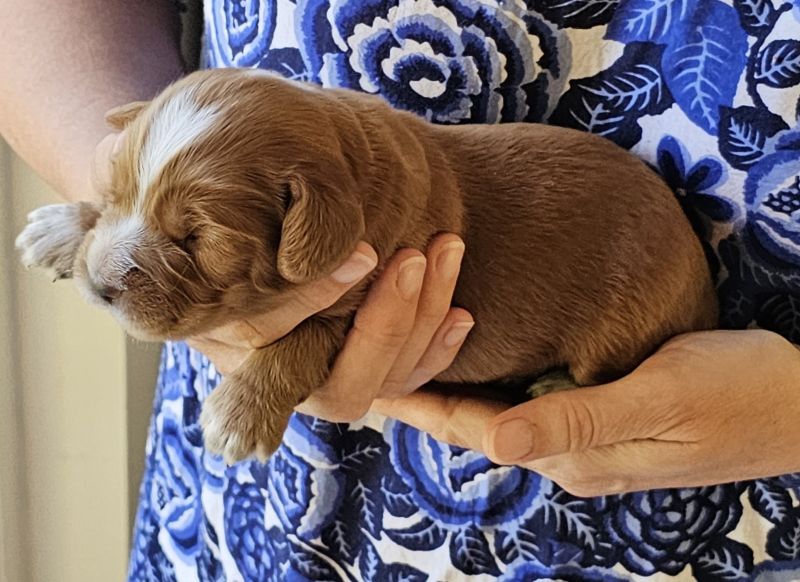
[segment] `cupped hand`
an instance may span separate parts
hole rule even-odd
[[[377,399],[372,408],[428,432],[441,441],[485,452],[494,462],[530,468],[550,478],[572,494],[585,497],[659,488],[700,486],[800,472],[800,350],[777,334],[759,330],[697,332],[673,338],[628,376],[605,385],[553,393],[511,408],[498,402],[421,390],[400,399]]]
[[[365,415],[375,397],[399,397],[422,385],[449,366],[473,324],[471,316],[465,310],[450,307],[464,249],[463,243],[456,235],[444,234],[434,238],[425,255],[409,248],[398,251],[372,285],[363,305],[359,308],[344,346],[334,363],[329,380],[298,407],[299,411],[335,422],[353,421]],[[279,308],[247,320],[236,321],[202,336],[189,338],[189,345],[205,354],[223,375],[232,372],[244,361],[252,350],[268,345],[286,335],[304,320],[332,305],[377,266],[377,255],[369,245],[362,241],[348,260],[328,277],[299,287]]]

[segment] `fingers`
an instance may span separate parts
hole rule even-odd
[[[206,338],[221,343],[247,350],[260,348],[270,344],[285,335],[310,316],[331,306],[375,267],[377,263],[377,255],[370,245],[361,241],[347,261],[328,277],[310,283],[292,291],[290,296],[273,310],[246,320],[240,320],[224,326],[206,334]]]
[[[483,445],[489,457],[499,463],[519,463],[567,453],[574,453],[627,441],[651,438],[668,429],[675,418],[673,401],[668,395],[670,390],[662,389],[663,381],[655,374],[637,371],[620,380],[606,385],[553,393],[519,405],[501,414],[488,425]]]
[[[293,296],[272,311],[249,319],[236,321],[199,336],[189,339],[188,344],[208,357],[222,374],[228,374],[235,370],[247,357],[251,350],[260,348],[270,344],[288,333],[301,322],[313,314],[330,306],[376,266],[377,262],[377,255],[370,245],[361,241],[354,252],[345,263],[330,276],[321,280],[310,283],[295,291]]]
[[[735,480],[735,475],[729,471],[716,472],[712,478],[698,476],[699,460],[696,453],[697,444],[691,443],[643,439],[626,441],[604,446],[518,463],[523,467],[537,472],[556,482],[571,494],[581,497],[590,497],[667,487],[692,487]],[[487,453],[484,437],[496,418],[519,412],[502,403],[458,394],[445,394],[423,389],[397,399],[375,399],[371,410],[399,420],[429,434],[441,442]],[[520,433],[515,437],[522,440],[525,436]]]
[[[712,473],[701,471],[702,477],[697,471],[702,464],[697,456],[698,444],[644,439],[626,441],[570,453],[560,454],[522,463],[523,467],[537,472],[556,482],[571,494],[581,497],[591,497],[666,487],[692,487],[735,480],[735,474],[727,467]],[[445,394],[423,389],[397,399],[375,399],[371,410],[398,420],[430,434],[437,440],[453,445],[485,452],[483,437],[496,418],[515,412],[502,403],[456,394]]]
[[[331,306],[352,287],[374,269],[378,261],[377,253],[368,243],[361,241],[348,259],[329,276],[297,288],[284,308],[286,312],[293,316],[288,318],[294,323],[290,329],[294,328],[299,322],[314,314]],[[298,319],[295,314],[300,312],[304,315]]]
[[[482,451],[482,438],[488,422],[507,409],[508,405],[501,402],[486,400],[454,393],[448,394],[422,389],[397,399],[376,399],[373,404],[371,410],[398,420],[430,434],[437,440],[456,446]]]
[[[451,311],[450,307],[464,251],[464,243],[454,235],[443,235],[434,240],[428,250],[429,263],[425,275],[412,330],[403,349],[398,356],[385,380],[380,395],[386,397],[398,397],[419,387],[448,366],[454,357],[472,325],[471,316],[463,310]],[[434,355],[428,357],[424,367],[420,365],[423,357],[431,349]],[[445,345],[445,338],[451,343]],[[439,336],[433,341],[438,332]]]
[[[387,377],[400,351],[406,343],[414,326],[416,310],[425,273],[426,258],[416,250],[406,249],[400,251],[391,259],[382,275],[377,279],[356,315],[353,326],[335,363],[328,381],[325,386],[313,393],[297,410],[333,421],[351,421],[359,418],[369,410],[370,404]]]
[[[433,378],[451,364],[474,323],[470,314],[462,309],[450,307],[464,251],[464,244],[456,235],[442,235],[433,241],[428,251],[429,260],[416,250],[402,249],[390,260],[381,276],[377,279],[356,316],[353,327],[333,368],[328,382],[299,407],[300,411],[333,421],[353,421],[367,412],[373,399],[379,395],[399,396],[410,392]],[[332,305],[375,266],[378,257],[367,243],[360,243],[356,251],[346,263],[329,277],[299,288],[286,301],[267,314],[230,324],[195,339],[223,359],[215,362],[220,370],[231,370],[246,358],[247,351],[265,346],[288,333],[304,319]]]
[[[436,332],[416,366],[404,385],[399,384],[393,389],[384,385],[380,393],[381,398],[397,398],[412,392],[433,379],[452,364],[467,336],[474,325],[471,315],[466,310],[458,308],[451,308],[442,324]]]
[[[214,365],[218,372],[224,375],[228,375],[237,369],[246,359],[250,351],[246,350],[207,338],[197,337],[190,339],[186,342],[191,348],[204,354]]]

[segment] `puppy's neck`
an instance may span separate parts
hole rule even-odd
[[[431,131],[431,125],[412,114],[391,109],[382,99],[346,91],[330,91],[349,111],[349,120],[359,131],[349,133],[361,142],[353,149],[349,149],[363,202],[368,241],[374,246],[380,258],[385,259],[400,247],[425,248],[430,238],[438,232],[446,231],[462,234],[464,229],[462,195],[447,156]]]

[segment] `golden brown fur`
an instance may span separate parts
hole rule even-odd
[[[512,377],[532,377],[554,367],[566,366],[580,385],[616,378],[631,370],[667,338],[684,331],[711,328],[717,322],[717,300],[701,247],[669,188],[638,159],[602,138],[562,128],[530,124],[446,127],[431,125],[410,114],[393,110],[379,98],[347,91],[315,89],[255,72],[219,70],[195,73],[176,83],[151,103],[130,106],[111,117],[127,134],[98,225],[118,223],[137,209],[139,155],[152,120],[171,98],[190,87],[198,106],[218,110],[222,121],[172,158],[138,203],[147,232],[133,251],[137,268],[122,272],[124,291],[114,304],[127,326],[145,337],[181,337],[206,331],[228,320],[269,309],[294,285],[324,276],[346,259],[361,238],[374,246],[382,263],[401,246],[423,249],[434,234],[445,231],[461,234],[467,248],[453,303],[470,310],[477,323],[452,366],[436,379],[446,382],[477,383]],[[368,280],[331,308],[310,319],[279,342],[257,351],[207,399],[202,419],[208,447],[234,461],[255,452],[263,458],[277,447],[292,408],[325,381],[331,361],[341,345]],[[75,263],[77,278],[90,279],[86,260],[89,235]]]

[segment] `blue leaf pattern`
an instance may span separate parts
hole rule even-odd
[[[769,0],[734,0],[733,4],[739,15],[742,26],[749,34],[758,36],[768,33],[775,18],[777,13]]]
[[[555,530],[566,530],[568,536],[578,545],[592,549],[595,544],[597,529],[594,523],[594,515],[589,511],[581,511],[587,506],[584,501],[572,498],[565,491],[557,490],[553,496],[545,499],[542,506],[543,520],[544,524],[552,523]]]
[[[746,170],[765,156],[775,150],[778,139],[772,140],[773,136],[788,128],[782,118],[769,112],[754,107],[742,106],[734,109],[723,107],[719,132],[719,142],[720,152],[728,163],[736,169]]]
[[[725,538],[720,538],[692,563],[692,570],[698,582],[735,581],[743,581],[751,579],[749,575],[753,568],[753,553],[751,549],[741,543]]]
[[[621,0],[534,0],[531,4],[536,11],[558,26],[579,29],[586,29],[605,24],[611,20]]]
[[[589,93],[608,103],[610,107],[629,113],[633,111],[646,111],[652,102],[660,102],[664,90],[660,73],[654,66],[644,63],[636,63],[631,70],[621,72],[618,76],[605,77],[597,87],[577,85]]]
[[[327,547],[335,547],[340,555],[347,561],[351,563],[355,560],[362,537],[358,531],[350,522],[339,519],[334,519],[332,523],[322,532],[321,540]]]
[[[800,17],[798,0],[299,0],[205,0],[205,64],[209,66],[245,66],[274,70],[289,78],[376,93],[395,106],[441,123],[547,122],[599,133],[638,154],[664,177],[699,235],[718,285],[724,327],[762,327],[800,343],[800,137],[797,96],[798,38],[790,33]],[[498,467],[480,454],[441,443],[401,423],[370,416],[358,425],[334,424],[298,414],[292,418],[282,446],[268,463],[246,462],[230,467],[204,450],[197,419],[204,400],[221,380],[211,363],[182,343],[168,343],[164,348],[130,560],[129,581],[308,581],[538,580],[605,581],[692,576],[696,580],[800,580],[800,474],[711,487],[654,491],[592,499],[576,499],[542,476],[514,467]]]
[[[610,139],[624,147],[632,147],[641,137],[641,128],[637,121],[644,115],[656,115],[667,109],[672,103],[672,96],[666,85],[660,69],[663,47],[647,43],[632,43],[627,45],[621,57],[605,71],[593,77],[570,81],[570,89],[563,95],[549,122],[590,132]]]
[[[637,41],[659,41],[671,35],[675,29],[681,25],[696,9],[697,0],[628,0],[617,10],[616,17],[607,28],[606,37],[626,43]]]
[[[800,294],[790,294],[786,293],[773,295],[764,298],[755,317],[756,322],[761,328],[776,332],[795,343],[800,344]]]
[[[746,35],[740,26],[735,11],[718,0],[705,0],[702,6],[707,13],[707,20],[685,27],[685,36],[672,39],[664,56],[664,69],[668,85],[676,101],[691,120],[710,134],[715,134],[719,123],[719,110],[721,106],[731,106],[739,77],[744,70],[747,47]]]
[[[800,82],[800,40],[776,40],[767,45],[758,56],[755,76],[756,80],[769,86],[779,88],[790,87]]]
[[[367,544],[364,550],[359,557],[359,569],[361,577],[366,581],[374,581],[378,582],[380,579],[379,577],[382,573],[382,564],[372,544]]]
[[[767,539],[767,551],[769,555],[778,560],[793,561],[800,560],[800,509],[794,508],[776,527],[769,532]]]
[[[792,506],[791,498],[789,494],[781,483],[774,479],[767,479],[759,481],[753,482],[749,489],[749,498],[754,508],[763,516],[774,523],[779,523],[785,518]]]
[[[312,580],[316,582],[342,582],[342,578],[337,572],[327,557],[313,547],[292,542],[290,545],[291,549],[291,563],[292,569],[287,576],[287,580]],[[258,580],[258,578],[254,578],[251,580]]]
[[[445,542],[447,535],[446,530],[440,527],[431,519],[426,517],[410,527],[403,529],[386,529],[387,535],[401,545],[410,549],[419,550],[432,550],[438,548]]]
[[[476,526],[472,525],[453,535],[450,544],[450,555],[454,565],[467,574],[489,574],[495,576],[499,574],[499,570],[492,554],[489,549],[488,543],[482,532]]]
[[[538,561],[542,552],[542,548],[537,538],[539,537],[537,527],[529,528],[522,526],[517,529],[513,529],[507,532],[502,530],[498,531],[495,536],[495,552],[502,561],[506,563],[512,563],[520,560],[529,561]]]
[[[395,563],[384,564],[380,559],[374,547],[371,543],[367,543],[364,551],[359,558],[359,568],[360,580],[367,582],[425,582],[428,577],[422,572],[411,566],[405,564]]]

